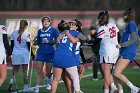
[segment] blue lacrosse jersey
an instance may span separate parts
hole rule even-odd
[[[66,35],[65,35],[61,41],[60,42],[58,46],[54,55],[54,58],[53,67],[62,68],[66,68],[74,66],[76,66],[76,65],[73,53],[74,49],[73,51],[73,45],[74,45]],[[69,32],[73,37],[77,37],[80,33],[74,30],[70,30]]]
[[[126,47],[122,47],[120,51],[121,55],[120,56],[124,57],[122,58],[130,59],[131,63],[133,61],[136,55],[136,42]],[[127,41],[131,38],[131,32],[136,32],[138,37],[138,30],[135,22],[134,21],[130,21],[127,26],[123,34],[122,39],[122,43],[126,42]]]
[[[41,29],[38,30],[37,39],[39,43],[39,48],[37,52],[39,56],[41,53],[41,55],[44,54],[54,54],[55,50],[54,49],[54,45],[48,43],[44,43],[44,39],[46,39],[50,41],[53,40],[55,40],[58,36],[59,35],[57,30],[54,28],[50,26],[51,27],[47,27],[49,28],[45,31],[44,31]]]
[[[79,42],[77,42],[77,43],[73,45],[73,54],[76,65],[77,66],[79,67],[80,63],[80,47],[81,43]]]

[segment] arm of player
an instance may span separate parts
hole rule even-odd
[[[8,58],[11,54],[11,50],[9,45],[8,38],[7,34],[3,34],[3,38],[4,46],[7,51],[6,51],[8,55]]]
[[[81,40],[86,41],[86,37],[84,35],[80,34],[76,37],[78,38],[72,36],[69,32],[68,30],[66,33],[66,34],[73,44],[74,43],[79,42],[79,40]]]
[[[66,34],[72,43],[80,42],[79,41],[79,39],[72,36],[69,32],[70,31],[66,31]]]
[[[131,36],[129,40],[121,44],[121,47],[125,47],[129,46],[137,41],[137,33],[135,32],[131,32],[131,35],[129,36]]]

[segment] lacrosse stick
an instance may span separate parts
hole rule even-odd
[[[31,51],[32,47],[36,49],[34,51],[33,49],[33,54],[36,55],[37,48],[35,46],[31,45],[30,47],[29,60],[27,72],[27,78],[29,74],[29,66],[31,54]],[[37,28],[33,27],[30,29],[30,34],[31,32],[30,37],[32,42],[33,41],[35,37],[35,33],[37,32]],[[31,86],[32,79],[33,65],[33,60],[31,60],[31,68],[29,82],[29,89]]]

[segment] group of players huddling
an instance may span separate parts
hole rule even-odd
[[[16,79],[16,75],[19,70],[19,66],[22,65],[23,71],[23,75],[24,87],[23,91],[26,92],[30,91],[28,81],[28,66],[30,53],[33,58],[34,56],[31,49],[31,45],[37,45],[39,46],[36,57],[37,64],[36,85],[33,92],[35,93],[39,93],[40,78],[42,74],[43,68],[45,64],[46,70],[46,74],[45,81],[46,89],[51,90],[51,93],[56,93],[57,87],[61,77],[64,81],[68,91],[68,93],[83,93],[80,88],[80,81],[82,77],[84,70],[83,66],[81,66],[80,61],[80,54],[81,42],[86,42],[87,38],[81,33],[82,29],[82,23],[77,19],[67,22],[62,19],[58,25],[58,31],[50,25],[51,23],[51,18],[48,16],[42,18],[42,26],[44,27],[38,30],[34,40],[31,40],[29,31],[25,31],[29,23],[25,20],[20,20],[20,25],[19,30],[13,32],[11,38],[11,48],[10,48],[7,37],[7,31],[5,30],[5,26],[1,25],[0,28],[0,43],[1,41],[0,48],[0,87],[6,79],[7,70],[6,72],[6,56],[5,49],[9,55],[7,57],[12,59],[13,72],[9,83],[8,92],[12,92],[12,85]],[[115,23],[109,21],[109,16],[108,11],[103,11],[99,12],[98,18],[98,25],[99,27],[97,33],[97,38],[100,43],[100,63],[103,71],[104,79],[104,93],[124,93],[123,88],[121,82],[122,81],[131,89],[131,93],[138,93],[140,89],[132,84],[121,72],[126,68],[129,63],[133,61],[136,55],[136,51],[138,36],[138,30],[135,21],[135,12],[134,8],[129,8],[124,11],[123,16],[124,20],[127,24],[122,37],[122,40],[120,41],[119,29],[117,27]],[[111,67],[115,64],[115,67],[113,75],[117,81],[117,88],[114,82],[112,74],[110,71]],[[56,50],[54,47],[55,43],[57,45]]]

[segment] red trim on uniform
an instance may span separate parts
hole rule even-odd
[[[2,30],[7,31],[5,27],[2,27]]]
[[[102,32],[99,34],[98,33],[98,37],[104,34],[105,32],[106,31]]]
[[[30,35],[26,36],[30,39]]]

